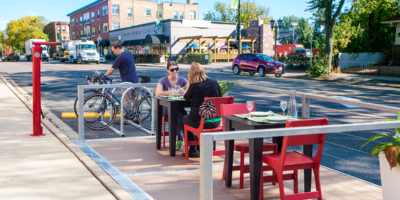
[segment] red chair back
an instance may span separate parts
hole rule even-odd
[[[284,139],[282,145],[281,155],[285,155],[287,150],[287,147],[292,146],[307,145],[318,144],[318,150],[316,155],[313,159],[319,165],[322,156],[322,152],[325,139],[325,133],[320,133],[322,134],[303,135],[295,136],[284,136]],[[328,119],[324,118],[320,119],[299,120],[291,121],[288,120],[286,124],[286,128],[296,127],[313,126],[328,125]],[[281,157],[278,162],[283,166],[283,164],[285,161],[285,156],[281,156]]]
[[[233,104],[234,98],[234,97],[230,96],[232,97],[205,97],[204,100],[205,102],[208,98],[209,101],[213,103],[216,108],[216,115],[214,116],[221,116],[221,105],[224,104]]]
[[[249,112],[247,108],[246,104],[222,104],[221,107],[221,115],[225,115],[240,114],[245,114],[249,113]],[[256,111],[255,105],[252,110],[252,112]]]
[[[305,145],[320,144],[324,142],[324,139],[321,137],[325,138],[325,134],[313,134],[311,135],[305,135],[291,136],[287,136],[291,139],[288,140],[287,146],[294,146]],[[288,120],[286,124],[286,128],[296,127],[311,126],[315,126],[328,125],[328,119],[324,118],[320,119],[316,119],[300,120],[290,121]]]

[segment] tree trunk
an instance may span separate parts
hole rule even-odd
[[[374,13],[374,11],[373,11],[369,14],[368,25],[368,36],[370,44],[370,46],[373,50],[374,48],[374,43],[373,28],[374,16],[375,18]]]
[[[328,55],[328,62],[327,60],[328,68],[328,76],[331,72],[332,55],[333,51],[333,24],[327,22],[329,20],[326,20],[326,28],[325,27],[326,33],[326,40],[325,53],[327,57]]]

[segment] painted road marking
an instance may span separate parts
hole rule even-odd
[[[320,91],[318,92],[329,94],[340,95],[344,96],[348,96],[360,98],[370,99],[377,100],[385,101],[394,102],[400,103],[400,101],[387,99],[378,98],[372,97],[362,96],[354,95],[350,95],[342,93],[330,92],[324,91]]]
[[[383,119],[387,119],[389,118],[379,116],[366,114],[354,112],[341,110],[336,109],[328,108],[322,106],[310,105],[310,107],[320,108],[323,109],[332,110],[334,111],[347,113],[357,115],[370,117],[374,118]],[[276,101],[282,101],[277,99],[266,98],[262,96],[258,95],[250,95],[239,93],[229,91],[229,93],[232,93],[241,95],[245,96],[261,98],[261,97],[265,99]],[[301,105],[300,103],[299,105]]]
[[[92,112],[87,112],[85,113],[84,114],[84,118],[97,118],[101,116],[100,114]],[[61,116],[63,117],[61,118],[77,118],[77,115],[73,112],[63,112]],[[111,116],[109,112],[106,112],[104,115],[104,117],[109,118]],[[120,116],[120,114],[117,114],[118,119]]]

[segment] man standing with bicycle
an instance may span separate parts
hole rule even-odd
[[[122,82],[138,83],[138,78],[136,70],[135,62],[133,54],[131,52],[122,50],[122,44],[118,42],[114,42],[111,46],[112,51],[117,57],[112,66],[104,75],[107,76],[111,75],[116,69],[119,69],[120,75]],[[124,107],[128,109],[128,110],[132,110],[130,103],[130,101],[134,102],[137,94],[135,90],[130,90],[130,92],[126,97],[124,100]],[[126,88],[121,88],[122,95],[126,92]],[[120,123],[120,121],[115,121],[116,125]],[[128,123],[125,120],[124,123]],[[136,123],[138,122],[133,121]]]

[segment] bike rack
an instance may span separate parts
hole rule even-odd
[[[126,84],[120,84],[98,85],[78,85],[78,106],[79,110],[78,115],[78,127],[79,141],[84,142],[84,121],[83,114],[84,89],[115,88],[113,89],[120,88],[129,88],[125,92],[122,97],[121,110],[121,131],[118,130],[111,125],[109,128],[115,133],[123,137],[125,136],[124,132],[123,121],[123,102],[126,92],[132,89],[138,88],[140,87],[148,91],[152,98],[152,114],[151,112],[152,118],[151,131],[148,130],[131,122],[129,124],[142,131],[148,134],[153,135],[155,134],[154,129],[154,121],[155,117],[154,104],[154,94],[146,87],[156,87],[158,83],[128,83]]]
[[[113,132],[122,137],[125,137],[124,130],[124,100],[126,95],[128,91],[138,88],[141,88],[145,90],[151,95],[152,110],[151,117],[152,115],[151,124],[151,131],[148,130],[136,124],[129,120],[128,123],[130,125],[140,130],[149,135],[155,135],[154,128],[154,102],[153,93],[146,87],[129,87],[122,96],[121,101],[120,99],[121,104],[120,123],[120,130],[117,129],[111,125],[108,128],[112,130]],[[123,84],[127,84],[125,83],[120,83]]]

